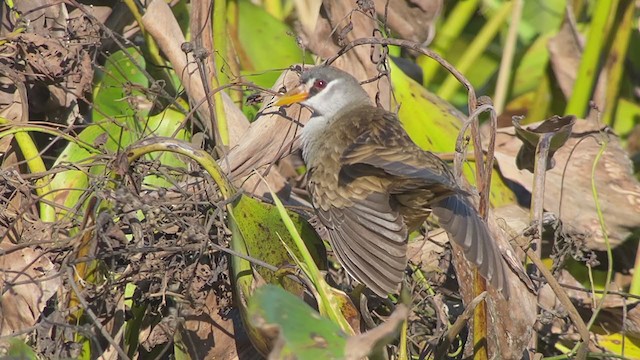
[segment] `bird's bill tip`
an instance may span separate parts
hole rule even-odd
[[[276,101],[275,105],[277,106],[288,105],[305,101],[309,97],[309,93],[304,86],[301,85],[289,91],[283,95]]]

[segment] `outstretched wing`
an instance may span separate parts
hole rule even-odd
[[[371,175],[390,178],[391,182],[388,191],[393,200],[403,207],[404,220],[410,227],[421,223],[424,219],[426,207],[430,207],[438,218],[442,227],[450,234],[453,241],[463,247],[466,258],[478,266],[480,273],[497,289],[503,292],[506,298],[509,294],[503,260],[486,224],[465,197],[463,192],[457,185],[449,167],[435,155],[419,148],[408,136],[395,115],[387,112],[372,110],[369,120],[368,130],[359,136],[344,152],[341,158],[342,167],[339,174],[340,184],[347,184],[359,178]]]
[[[363,199],[337,199],[329,206],[324,208],[317,205],[316,210],[322,223],[327,227],[330,240],[334,253],[349,275],[365,285],[381,297],[386,297],[388,293],[397,292],[398,286],[402,280],[407,261],[406,255],[407,247],[407,229],[400,214],[391,208],[389,200],[389,195],[381,192],[371,192]],[[310,190],[313,196],[326,191],[310,182]]]
[[[452,240],[457,244],[462,247],[466,258],[477,266],[481,275],[488,280],[495,289],[502,292],[506,300],[509,298],[509,291],[504,264],[501,254],[490,233],[487,224],[479,215],[475,209],[463,196],[455,195],[439,201],[432,206],[433,214],[437,216],[441,226],[449,233]]]

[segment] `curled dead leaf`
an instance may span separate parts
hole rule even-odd
[[[32,248],[22,248],[16,249],[16,245],[5,240],[0,245],[0,288],[2,292],[0,296],[0,337],[7,337],[13,334],[19,334],[23,331],[35,325],[48,300],[56,293],[61,284],[60,277],[51,276],[57,271],[47,256],[40,251]]]
[[[563,222],[566,228],[571,228],[585,235],[585,244],[589,249],[602,250],[606,249],[603,231],[598,218],[592,185],[592,169],[599,203],[604,219],[608,237],[612,247],[620,245],[636,229],[640,228],[640,183],[635,179],[627,152],[621,146],[618,137],[606,128],[592,121],[578,120],[573,127],[573,131],[566,144],[555,153],[556,166],[547,172],[544,199],[545,210],[556,214]],[[501,175],[519,184],[530,193],[533,186],[533,176],[529,171],[519,170],[516,166],[516,157],[521,145],[514,127],[498,129],[495,154]],[[605,150],[594,169],[594,163],[599,152],[603,146]]]

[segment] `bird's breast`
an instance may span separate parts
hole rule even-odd
[[[308,168],[314,168],[317,162],[327,155],[325,154],[328,151],[322,145],[325,141],[325,135],[329,127],[329,120],[322,116],[312,116],[302,130],[301,135],[302,150],[303,158]]]

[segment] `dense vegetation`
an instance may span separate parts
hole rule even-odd
[[[397,1],[197,0],[100,1],[4,0],[1,13],[0,50],[0,354],[28,358],[252,358],[271,353],[272,358],[356,358],[385,354],[393,358],[534,358],[640,358],[640,271],[636,271],[640,217],[640,186],[636,173],[640,159],[640,38],[636,0],[401,0]],[[352,282],[336,262],[310,205],[296,136],[311,114],[301,106],[275,107],[273,98],[296,84],[303,67],[326,62],[356,76],[377,105],[396,112],[414,142],[450,162],[476,200],[510,266],[511,296],[508,300],[479,280],[459,249],[431,221],[410,237],[410,263],[402,292],[382,300]]]

